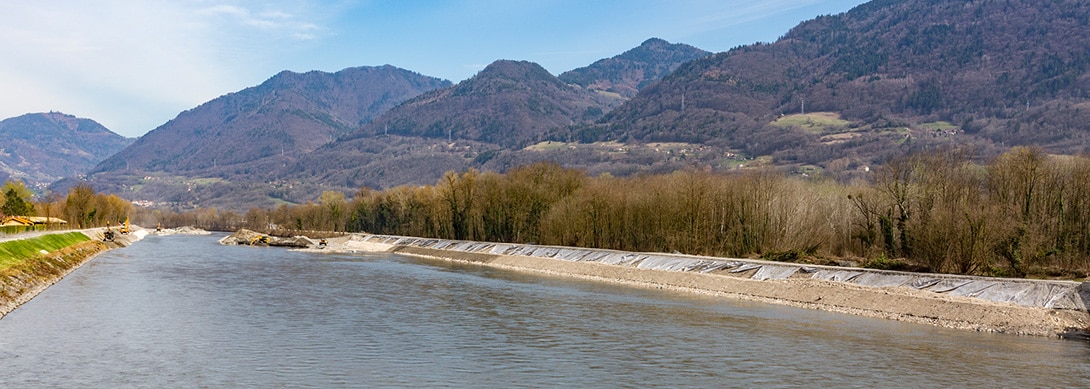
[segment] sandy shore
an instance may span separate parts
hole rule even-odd
[[[1078,297],[1086,298],[1086,284],[1071,283],[1039,282],[1046,288],[1070,288],[1067,294],[1075,296],[1074,302],[1055,303],[1055,297],[1046,304],[1064,307],[1029,306],[904,287],[884,287],[862,286],[844,282],[816,279],[802,272],[780,279],[753,279],[754,271],[670,271],[639,268],[632,265],[620,265],[526,255],[507,255],[502,253],[519,252],[524,245],[507,245],[364,235],[350,235],[329,240],[326,248],[314,251],[347,253],[370,252],[387,252],[477,264],[515,270],[658,288],[663,288],[724,297],[926,324],[958,329],[1039,336],[1085,337],[1090,327],[1090,314]],[[571,249],[595,253],[632,256],[641,254],[601,250]],[[962,282],[952,277],[935,275],[942,283]],[[1025,280],[1010,280],[1010,284],[1019,285],[1036,282]],[[847,269],[864,273],[871,272],[865,269]],[[567,248],[546,248],[557,252]],[[965,283],[978,281],[970,277]]]

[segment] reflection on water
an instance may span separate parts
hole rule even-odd
[[[1083,386],[1090,378],[1090,347],[1081,342],[976,333],[733,300],[522,273],[389,255],[315,255],[265,248],[219,246],[212,237],[150,237],[134,246],[102,255],[0,321],[0,382],[4,387],[239,386],[329,387],[334,386],[565,387],[878,386]]]

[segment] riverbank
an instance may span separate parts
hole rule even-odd
[[[105,228],[75,231],[86,236],[89,240],[56,250],[42,253],[24,258],[18,258],[17,262],[0,269],[0,318],[27,302],[100,253],[113,249],[127,246],[147,235],[146,231],[138,229],[129,234],[116,234],[111,242],[103,242]],[[41,239],[41,237],[35,236],[24,239]]]
[[[1090,286],[1079,282],[991,278],[884,271],[868,269],[814,266],[751,260],[515,244],[502,244],[359,234],[327,239],[327,247],[306,250],[341,253],[387,252],[492,266],[501,268],[692,292],[755,301],[976,331],[1058,337],[1085,337],[1090,329]]]

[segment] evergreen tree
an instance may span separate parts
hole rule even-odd
[[[25,216],[30,215],[33,211],[33,205],[27,201],[23,200],[16,190],[12,189],[9,189],[4,193],[5,199],[4,205],[0,209],[0,213],[11,216]]]
[[[10,216],[29,216],[34,212],[33,204],[29,201],[32,194],[25,186],[22,182],[9,181],[5,183],[2,189],[4,199],[0,206],[0,213]]]

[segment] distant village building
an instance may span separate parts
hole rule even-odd
[[[0,220],[0,226],[29,226],[36,225],[57,224],[64,225],[68,223],[66,220],[52,217],[36,217],[14,216],[8,216]]]

